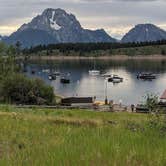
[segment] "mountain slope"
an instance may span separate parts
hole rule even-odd
[[[121,41],[125,43],[130,42],[141,42],[152,41],[156,41],[166,39],[166,31],[163,30],[156,26],[152,24],[140,24],[138,25],[137,25],[132,29],[123,37]]]
[[[17,41],[21,41],[20,42],[23,47],[28,47],[36,45],[45,45],[49,44],[54,43],[56,42],[55,38],[53,38],[50,34],[49,35],[46,31],[34,29],[27,29],[23,31],[23,33],[19,31],[18,31],[14,33],[10,36],[8,38],[4,39],[5,42],[9,44],[13,44],[14,45]]]
[[[33,18],[31,22],[27,24],[23,24],[17,31],[10,36],[5,41],[10,44],[13,44],[19,41],[22,43],[23,47],[27,47],[34,46],[39,44],[60,43],[66,43],[87,42],[116,42],[116,39],[111,38],[103,29],[94,31],[89,30],[82,28],[80,23],[79,22],[73,14],[69,14],[65,11],[61,9],[50,9],[50,8],[45,10],[42,14],[37,16],[38,17]]]

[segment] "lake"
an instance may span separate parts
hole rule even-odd
[[[106,94],[106,82],[103,76],[90,76],[88,71],[94,68],[94,62],[96,67],[96,69],[101,71],[101,73],[105,73],[116,74],[119,76],[124,78],[124,82],[117,84],[107,83],[107,95],[109,100],[114,100],[117,104],[121,100],[123,104],[127,105],[140,103],[143,101],[144,97],[147,93],[152,93],[156,94],[160,96],[166,88],[166,60],[54,60],[50,61],[43,60],[31,61],[27,64],[27,68],[28,72],[27,75],[31,77],[38,77],[42,79],[47,83],[54,87],[54,90],[56,94],[67,97],[77,96],[81,96],[85,97],[89,96],[93,97],[96,96],[97,100],[104,101]],[[71,83],[66,85],[60,84],[60,77],[53,81],[48,81],[48,73],[43,73],[42,70],[44,69],[48,69],[60,71],[61,73],[66,74],[70,73],[70,77]],[[136,76],[141,72],[151,72],[157,74],[157,79],[152,81],[148,81],[138,80]],[[30,74],[32,69],[36,71],[35,75]]]

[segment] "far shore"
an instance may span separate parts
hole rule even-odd
[[[95,57],[89,56],[91,57],[85,56],[32,56],[31,55],[30,60],[90,60],[94,59],[109,60],[166,60],[166,56],[160,55],[140,55],[134,56],[118,55],[113,55],[109,56],[103,56]]]

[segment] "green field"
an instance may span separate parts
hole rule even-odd
[[[69,111],[65,110],[27,109],[20,109],[9,106],[0,106],[0,165],[30,166],[53,166],[57,165],[78,166],[94,166],[103,166],[107,165],[120,166],[162,166],[166,165],[166,128],[165,121],[160,122],[152,121],[152,116],[143,114],[96,112],[81,110],[73,110]]]

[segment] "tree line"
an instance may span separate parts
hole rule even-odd
[[[147,46],[164,45],[166,45],[166,40],[162,40],[158,41],[144,42],[122,43],[118,43],[120,42],[114,43],[63,43],[55,44],[43,45],[39,45],[34,47],[22,49],[23,53],[28,54],[36,53],[40,52],[44,50],[48,51],[48,53],[50,53],[54,50],[58,50],[63,53],[70,52],[68,51],[83,52],[89,52],[101,50],[109,50],[113,49],[128,48],[142,47]]]

